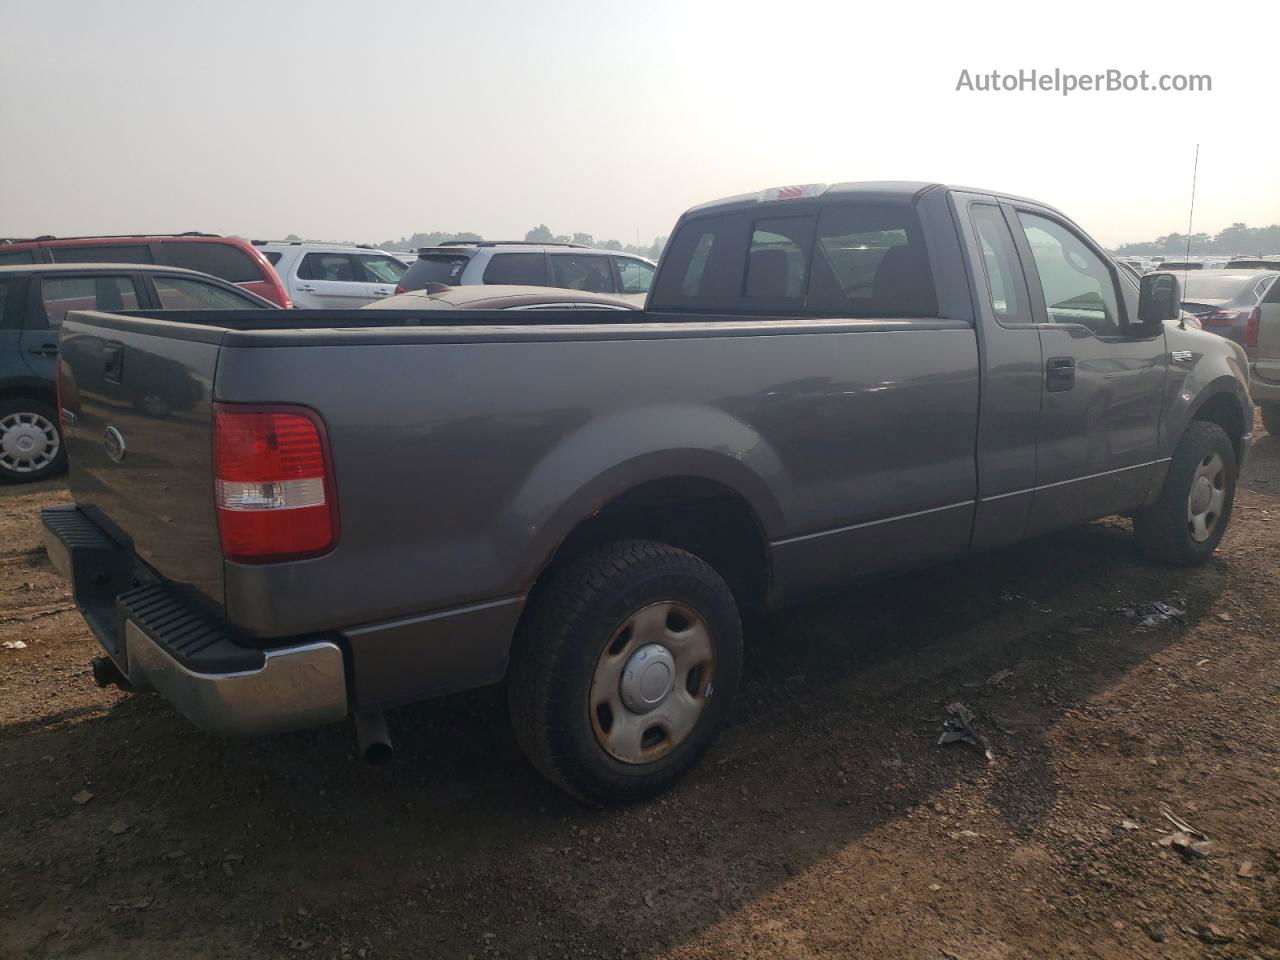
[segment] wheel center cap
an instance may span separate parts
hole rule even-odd
[[[22,455],[29,454],[43,447],[43,436],[29,427],[23,426],[10,431],[5,440],[5,445],[12,453]]]
[[[1211,501],[1213,488],[1208,478],[1204,477],[1198,477],[1194,484],[1191,497],[1191,508],[1193,513],[1198,515],[1205,512],[1208,508]]]
[[[647,713],[661,704],[671,691],[675,677],[675,663],[671,653],[663,644],[652,643],[643,645],[634,651],[626,663],[620,682],[620,694],[625,706],[634,713]]]

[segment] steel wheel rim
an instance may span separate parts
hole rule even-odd
[[[1226,469],[1224,460],[1216,451],[1205,456],[1197,466],[1192,478],[1188,499],[1187,520],[1189,533],[1195,542],[1204,542],[1209,539],[1220,522],[1226,501]]]
[[[711,693],[715,662],[714,640],[704,617],[689,605],[669,599],[646,605],[630,614],[614,631],[599,658],[592,677],[588,707],[592,729],[598,743],[614,760],[633,765],[653,763],[685,742],[696,727]],[[664,664],[672,667],[669,687],[657,702],[642,701],[644,696],[654,697]]]
[[[0,418],[0,465],[12,473],[23,474],[35,473],[51,464],[59,454],[61,443],[56,426],[48,419],[37,413],[19,411]]]

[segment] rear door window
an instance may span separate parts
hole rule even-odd
[[[597,293],[615,293],[616,289],[609,258],[603,255],[591,255],[572,253],[553,253],[550,257],[552,269],[552,286]]]
[[[150,263],[154,262],[150,248],[144,244],[98,244],[100,245],[62,246],[49,248],[54,262],[61,263]]]
[[[991,306],[998,321],[1005,324],[1032,322],[1026,290],[1013,237],[999,208],[992,204],[974,204],[970,209],[970,216],[981,250]]]
[[[153,283],[162,309],[200,310],[205,309],[262,309],[262,305],[254,300],[231,290],[195,278],[164,276],[153,276]]]
[[[278,264],[282,257],[282,253],[278,251],[263,251],[263,255],[274,268]]]
[[[167,266],[189,269],[208,274],[233,283],[240,283],[263,280],[261,267],[243,250],[231,243],[208,241],[178,241],[154,243],[154,262]]]
[[[506,253],[493,255],[484,272],[483,279],[484,284],[548,286],[546,255],[539,253]]]
[[[50,328],[56,328],[61,325],[67,313],[72,310],[99,310],[109,312],[136,310],[139,306],[139,295],[133,279],[128,276],[115,276],[51,277],[40,280],[40,293],[46,320]]]
[[[396,285],[407,269],[407,265],[400,261],[384,255],[368,255],[362,254],[357,257],[363,268],[366,281],[375,283]]]
[[[351,257],[344,253],[313,252],[305,255],[298,267],[297,276],[301,279],[323,281],[354,282],[363,282],[362,275],[358,275],[356,267]]]
[[[856,203],[827,206],[820,213],[806,313],[860,317],[929,317],[938,315],[931,269],[917,215],[911,206],[894,204]]]

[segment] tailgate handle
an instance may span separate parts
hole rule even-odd
[[[107,381],[118,384],[122,383],[123,367],[123,346],[119,343],[107,343],[104,349],[104,376]]]

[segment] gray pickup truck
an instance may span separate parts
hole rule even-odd
[[[219,733],[279,732],[352,718],[370,756],[390,753],[383,711],[400,704],[505,681],[518,741],[540,772],[578,796],[619,801],[656,792],[692,765],[724,723],[741,677],[743,614],[835,590],[848,582],[1004,545],[1110,514],[1132,515],[1139,549],[1156,561],[1186,565],[1206,560],[1225,532],[1252,422],[1245,355],[1235,343],[1179,324],[1177,278],[1163,273],[1136,279],[1054,208],[1004,194],[915,183],[866,183],[777,189],[693,208],[678,220],[643,313],[422,311],[72,313],[62,327],[59,387],[75,505],[45,510],[46,545],[107,655],[94,661],[97,680],[159,691],[200,727]]]

